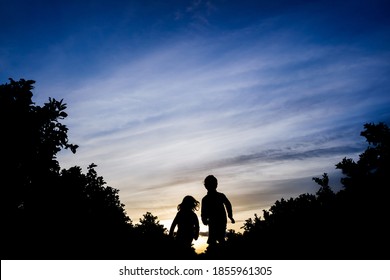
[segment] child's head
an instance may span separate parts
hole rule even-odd
[[[199,201],[198,201],[193,197],[189,195],[188,195],[184,197],[182,203],[178,205],[177,209],[180,211],[181,210],[193,210],[191,211],[199,210],[199,205],[200,205]]]
[[[205,187],[208,191],[212,191],[217,189],[218,182],[216,177],[212,175],[208,175],[205,179],[204,181],[204,185]]]

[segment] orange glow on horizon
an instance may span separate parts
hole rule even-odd
[[[207,237],[203,236],[198,236],[200,237],[196,240],[193,240],[193,246],[195,250],[196,253],[199,254],[203,253],[206,249],[208,245],[207,242]]]

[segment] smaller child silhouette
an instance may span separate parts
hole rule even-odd
[[[199,221],[195,211],[199,210],[200,203],[193,196],[188,195],[183,198],[182,204],[181,202],[177,207],[178,211],[174,219],[170,228],[169,236],[173,237],[175,228],[177,225],[178,229],[176,235],[176,240],[179,244],[179,245],[185,249],[187,248],[191,248],[192,244],[192,239],[197,240],[199,236]]]
[[[208,225],[209,229],[209,235],[207,243],[212,246],[218,243],[224,243],[225,239],[226,230],[227,224],[227,215],[231,222],[235,223],[233,216],[232,206],[228,198],[223,193],[217,192],[218,181],[216,177],[212,175],[208,175],[204,181],[204,185],[208,192],[202,199],[201,216],[202,221],[204,225]]]

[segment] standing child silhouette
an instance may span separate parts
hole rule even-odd
[[[170,228],[169,236],[173,237],[175,228],[177,225],[178,229],[176,235],[176,239],[181,247],[184,249],[190,249],[192,245],[192,241],[193,239],[197,240],[199,236],[199,221],[195,211],[199,210],[199,202],[193,197],[188,195],[183,198],[182,204],[181,202],[177,207],[178,211],[174,219]]]
[[[209,229],[209,234],[207,243],[210,245],[214,245],[218,243],[223,243],[225,240],[226,229],[227,223],[227,215],[233,224],[235,221],[233,217],[232,206],[228,198],[223,193],[217,192],[218,181],[217,178],[212,175],[208,175],[204,181],[204,185],[207,190],[207,194],[203,197],[201,207],[201,218],[204,225],[208,225]]]

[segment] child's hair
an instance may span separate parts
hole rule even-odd
[[[182,203],[177,206],[177,208],[179,211],[182,210],[190,210],[195,211],[199,210],[200,203],[193,197],[189,195],[188,195],[184,197]]]
[[[204,181],[204,185],[207,190],[215,190],[217,189],[218,181],[216,177],[212,175],[208,175],[205,179]]]

